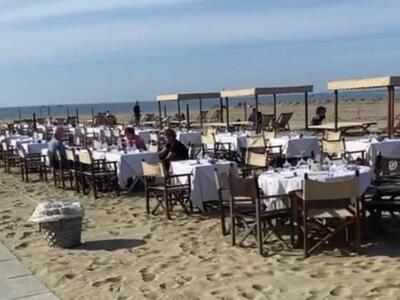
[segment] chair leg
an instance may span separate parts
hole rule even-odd
[[[170,202],[168,198],[167,192],[165,190],[163,197],[164,197],[164,201],[166,205],[166,211],[167,219],[171,219],[170,210]]]
[[[309,248],[308,231],[307,214],[305,210],[303,212],[303,242],[304,254],[304,258],[307,258],[309,255],[309,251],[308,253]]]
[[[97,190],[97,186],[96,181],[94,176],[92,176],[91,180],[92,178],[93,191],[93,195],[96,200],[98,197]]]

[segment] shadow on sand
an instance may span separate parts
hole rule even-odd
[[[85,242],[78,246],[73,249],[79,250],[83,250],[94,251],[101,250],[112,251],[116,250],[123,249],[133,248],[141,246],[145,244],[145,240],[135,239],[108,239],[110,240],[105,240],[89,241]]]

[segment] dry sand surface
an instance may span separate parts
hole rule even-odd
[[[304,261],[301,251],[276,251],[265,257],[258,256],[256,249],[231,247],[229,237],[221,237],[218,219],[199,215],[186,216],[177,212],[175,220],[167,221],[164,216],[147,216],[144,210],[144,200],[142,196],[128,195],[117,197],[105,197],[97,200],[75,196],[72,192],[55,190],[51,183],[38,183],[22,184],[18,176],[0,174],[2,201],[0,212],[0,238],[50,289],[62,299],[376,299],[397,299],[400,289],[400,250],[397,236],[391,237],[392,242],[368,245],[365,255],[359,257],[333,252],[316,255]],[[86,210],[82,246],[69,250],[48,248],[36,227],[26,221],[38,201],[54,196],[81,200]]]
[[[144,199],[141,193],[116,197],[108,196],[96,200],[76,195],[72,192],[53,188],[52,182],[22,184],[19,175],[6,175],[1,170],[0,177],[1,206],[0,211],[0,238],[60,299],[234,299],[400,299],[400,244],[397,236],[387,236],[384,242],[365,244],[365,255],[358,257],[336,251],[316,255],[304,261],[301,251],[276,251],[265,257],[260,257],[255,249],[231,247],[229,237],[221,237],[219,219],[196,214],[189,216],[177,213],[174,220],[169,221],[163,216],[147,216],[144,209]],[[38,202],[55,196],[80,200],[86,209],[82,246],[68,250],[48,248],[36,226],[26,221]],[[379,113],[378,108],[385,105],[369,104],[372,108],[362,114],[366,120]],[[299,110],[297,119],[302,120],[302,105],[288,105],[281,108],[287,111]],[[355,110],[350,110],[343,118],[352,119]]]

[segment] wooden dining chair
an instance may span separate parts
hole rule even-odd
[[[191,193],[191,174],[184,174],[174,175],[166,172],[162,163],[147,163],[146,161],[142,161],[143,174],[145,186],[146,202],[146,213],[155,215],[159,209],[163,209],[168,219],[171,219],[171,213],[174,207],[178,204],[183,208],[184,212],[188,214],[194,211],[190,197]],[[152,210],[150,207],[150,200],[152,199],[156,200],[156,204]]]
[[[232,244],[233,246],[237,244],[240,246],[250,237],[254,238],[256,242],[258,250],[261,255],[265,255],[265,246],[273,235],[282,244],[289,249],[290,247],[284,239],[275,224],[282,224],[281,220],[286,220],[291,218],[290,210],[286,208],[278,209],[268,209],[263,201],[272,197],[268,196],[261,197],[256,177],[250,178],[240,178],[230,172],[228,177],[229,183],[230,200],[229,204],[230,210],[230,228]],[[238,244],[235,240],[240,237]]]
[[[226,221],[226,217],[229,216],[229,196],[227,199],[225,196],[229,195],[229,173],[231,169],[225,172],[220,172],[217,167],[214,170],[214,176],[216,184],[218,195],[218,202],[220,213],[220,219],[221,225],[222,235],[226,236],[230,233],[229,224],[227,227]],[[231,168],[234,166],[231,164]]]
[[[9,143],[5,142],[2,143],[3,147],[3,154],[4,166],[6,173],[10,173],[12,168],[15,168],[20,167],[21,158],[16,148],[12,147]]]
[[[352,178],[338,182],[322,182],[309,179],[307,173],[305,175],[301,192],[297,192],[298,200],[298,230],[299,240],[302,244],[305,258],[334,240],[340,233],[344,233],[347,244],[350,245],[357,254],[361,254],[361,215],[360,198],[358,194],[358,178],[359,174],[357,170]],[[350,239],[350,234],[352,226],[354,226],[354,243]]]
[[[370,215],[376,226],[382,228],[382,212],[388,212],[391,216],[396,218],[400,212],[400,156],[396,158],[388,157],[383,156],[379,151],[375,161],[374,170],[375,176],[373,182],[369,187],[365,196],[363,199],[364,208]]]
[[[356,151],[347,151],[346,148],[346,143],[344,138],[343,138],[339,140],[327,140],[323,139],[322,142],[322,151],[323,155],[329,157],[329,159],[335,160],[336,159],[340,159],[344,158],[348,160],[352,160],[351,158],[354,154],[358,154],[361,159],[364,160],[365,156],[365,152],[364,150]]]
[[[25,149],[21,146],[18,146],[18,152],[20,157],[20,161],[21,175],[23,181],[29,182],[29,174],[38,174],[41,179],[45,179],[46,182],[48,178],[47,175],[47,169],[46,160],[45,156],[41,155],[41,153],[26,153]]]
[[[52,154],[53,156],[52,161],[53,179],[55,187],[66,189],[66,182],[68,181],[70,184],[71,189],[72,189],[72,185],[73,179],[69,166],[67,158],[63,158],[59,150],[57,150]]]
[[[251,150],[247,150],[245,154],[245,157],[244,164],[241,169],[243,177],[256,176],[259,172],[263,172],[268,170],[269,166],[268,161],[268,153],[266,152],[262,153],[258,153]]]
[[[80,176],[82,192],[85,194],[90,192],[85,190],[87,186],[92,189],[94,198],[98,198],[98,192],[115,192],[118,196],[120,191],[118,182],[117,169],[117,162],[106,161],[105,159],[93,159],[90,150],[86,149],[84,150],[80,150],[78,154],[78,158],[80,170],[79,172]]]

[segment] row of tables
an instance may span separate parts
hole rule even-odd
[[[307,167],[301,166],[290,169],[281,169],[265,172],[259,176],[258,181],[260,187],[266,195],[287,194],[301,188],[301,182],[305,172],[309,173],[311,179],[315,178],[322,181],[337,180],[342,180],[347,177],[354,175],[355,170],[345,165],[336,165],[325,171],[312,171]],[[215,183],[214,172],[215,168],[220,172],[226,172],[230,167],[237,168],[236,164],[229,161],[217,161],[213,163],[201,159],[197,160],[176,161],[171,163],[171,171],[175,174],[192,174],[192,187],[191,200],[200,210],[204,209],[204,202],[218,199]],[[94,159],[104,159],[117,162],[119,183],[122,186],[126,186],[130,178],[140,177],[143,173],[141,162],[144,160],[150,163],[159,162],[158,153],[134,150],[130,152],[93,150]],[[387,140],[379,141],[375,139],[363,139],[346,141],[346,148],[350,151],[365,151],[365,157],[372,166],[379,151],[385,156],[392,157],[398,157],[400,153],[400,140]],[[285,136],[269,140],[270,145],[280,145],[287,157],[303,155],[307,156],[312,152],[319,155],[320,149],[318,138],[310,136]],[[21,145],[27,153],[47,153],[47,143],[27,136],[9,136],[9,142],[11,146]],[[216,135],[216,140],[224,143],[229,142],[234,150],[246,147],[246,133],[222,133]],[[359,166],[360,195],[366,190],[372,178],[373,174],[370,167]],[[201,135],[197,132],[178,132],[178,137],[182,142],[195,144],[201,142]],[[153,129],[141,131],[150,138]],[[0,141],[5,139],[1,137]]]

